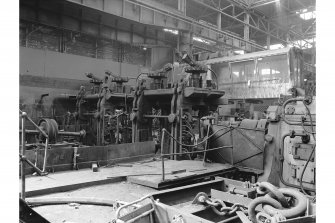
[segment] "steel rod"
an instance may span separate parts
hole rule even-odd
[[[23,160],[20,161],[21,165],[21,197],[24,201],[25,199],[25,168],[25,164]],[[28,115],[24,112],[22,112],[22,139],[21,137],[22,143],[21,153],[24,157],[25,153],[25,146],[26,148],[25,141],[25,120],[27,116]]]
[[[162,135],[161,146],[161,152],[162,168],[162,181],[166,180],[165,179],[165,175],[164,160],[163,154],[164,142],[164,135],[165,131],[162,131]]]
[[[206,151],[195,151],[191,152],[187,152],[179,153],[166,154],[162,154],[163,157],[167,156],[176,155],[192,154],[195,153],[203,153]],[[209,148],[206,152],[212,151],[220,149],[228,148],[232,148],[234,146],[223,146],[219,147],[210,149]]]
[[[45,172],[46,170],[47,155],[48,145],[48,138],[46,138],[45,147],[44,155],[43,166],[42,172]]]
[[[230,222],[239,218],[240,217],[236,215],[236,216],[231,217],[224,220],[217,222],[220,223],[225,223]]]
[[[22,162],[24,161],[29,165],[40,175],[44,175],[42,171],[43,170],[41,170],[34,164],[24,156],[20,154],[20,158]]]
[[[205,166],[206,152],[208,144],[208,140],[210,128],[211,124],[210,126],[210,120],[209,123],[207,130],[207,136],[205,137],[207,137],[205,145],[205,149],[203,157],[203,166]]]
[[[182,152],[182,137],[183,139],[182,134],[183,124],[182,126],[183,121],[182,116],[183,118],[183,108],[180,108],[180,116],[179,121],[180,119],[179,124],[179,136],[180,140],[179,138],[180,143],[178,148],[178,152]]]
[[[33,124],[36,129],[40,132],[41,132],[44,137],[48,138],[48,135],[44,132],[46,131],[44,131],[35,123],[34,122],[34,121],[27,116],[25,116],[28,121],[32,124]]]
[[[149,211],[145,212],[138,216],[126,222],[128,223],[132,223],[139,219],[148,215],[152,213],[153,211],[154,213],[154,209],[150,209]]]

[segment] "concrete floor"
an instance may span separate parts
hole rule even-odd
[[[45,195],[42,193],[34,197],[85,197],[124,201],[128,202],[136,200],[148,194],[155,192],[155,189],[124,181],[83,188],[86,183],[104,181],[108,178],[112,177],[127,176],[138,175],[139,179],[143,179],[154,182],[161,180],[161,161],[146,160],[140,162],[124,164],[118,166],[99,168],[99,172],[94,172],[90,169],[85,169],[77,171],[71,171],[54,173],[50,173],[47,177],[43,176],[35,176],[27,177],[26,182],[26,191],[33,191],[37,192],[49,189],[49,194]],[[72,206],[68,204],[66,205],[53,205],[36,207],[33,209],[39,213],[51,222],[70,223],[78,222],[87,223],[104,223],[111,222],[115,217],[115,210],[111,207],[87,205]],[[226,169],[231,166],[228,165],[214,163],[203,166],[201,161],[181,161],[169,160],[165,162],[166,172],[169,180],[181,178],[191,175]],[[53,189],[71,185],[82,185],[71,191],[56,193],[50,193],[58,190]],[[182,169],[187,171],[171,175],[171,171],[181,170]],[[147,174],[155,174],[153,175],[145,175]]]

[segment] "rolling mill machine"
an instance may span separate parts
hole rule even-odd
[[[62,123],[64,128],[72,128],[76,129],[82,127],[86,129],[88,136],[85,142],[86,145],[102,145],[126,143],[131,141],[130,134],[131,134],[129,118],[129,114],[133,97],[132,88],[128,85],[124,84],[130,81],[128,77],[118,76],[106,70],[104,79],[97,78],[93,73],[87,73],[86,75],[90,80],[91,86],[90,90],[86,90],[85,86],[81,86],[77,95],[67,95],[58,97],[54,100],[54,104],[59,110],[55,112],[64,118],[57,120]]]
[[[199,139],[204,138],[203,124],[205,117],[216,111],[218,104],[218,99],[224,95],[224,91],[216,90],[217,83],[207,77],[208,68],[202,64],[194,62],[186,53],[182,58],[182,64],[167,64],[161,69],[147,73],[147,79],[140,79],[135,90],[131,117],[132,125],[132,141],[135,142],[149,140],[155,140],[158,144],[162,138],[162,129],[165,128],[170,136],[170,140],[166,140],[161,151],[172,153],[183,153],[189,151],[191,145],[195,145]],[[179,158],[194,159],[188,153],[185,158],[182,154]],[[171,156],[171,158],[177,159],[179,156]]]

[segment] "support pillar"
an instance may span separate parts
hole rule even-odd
[[[192,55],[193,43],[193,33],[191,32],[181,32],[180,37],[179,45],[179,49],[181,53],[186,53],[190,55],[190,56]]]
[[[178,10],[184,13],[182,14],[186,16],[186,0],[178,0]]]
[[[222,14],[219,12],[218,11],[217,18],[217,27],[220,31],[222,26],[221,27],[222,16],[221,18]]]

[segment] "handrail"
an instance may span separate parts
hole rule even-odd
[[[20,110],[19,111],[21,112],[21,116],[26,118],[30,123],[34,125],[34,126],[44,137],[48,138],[48,137],[47,133],[40,128],[31,118],[27,116],[27,113]],[[23,114],[23,113],[25,113],[24,117]]]
[[[21,134],[22,140],[21,138],[22,142],[20,158],[21,170],[21,197],[24,201],[25,199],[25,162],[26,162],[35,169],[38,174],[41,175],[45,175],[47,174],[45,170],[46,168],[47,155],[48,143],[48,134],[44,131],[35,123],[34,123],[32,119],[28,117],[26,112],[22,112],[19,108],[20,116],[22,119],[22,131],[21,129],[22,135]],[[33,124],[36,129],[46,138],[44,156],[43,167],[42,171],[26,158],[25,154],[26,146],[26,120],[27,120],[32,124]]]
[[[191,145],[186,145],[182,143],[181,143],[177,140],[164,128],[163,127],[162,132],[161,148],[161,152],[160,156],[162,161],[162,181],[165,181],[165,170],[164,157],[166,156],[177,155],[192,154],[201,153],[205,153],[209,151],[212,151],[225,148],[233,148],[233,146],[223,146],[215,148],[209,149],[202,151],[196,151],[179,153],[175,153],[163,154],[164,139],[165,135],[164,133],[167,133],[173,140],[177,142],[177,144],[184,146],[188,146],[193,147],[197,146],[205,142],[206,142],[218,132],[223,130],[225,129],[219,129],[209,136],[204,140],[197,144]],[[223,135],[229,132],[228,130],[227,132],[223,133]]]

